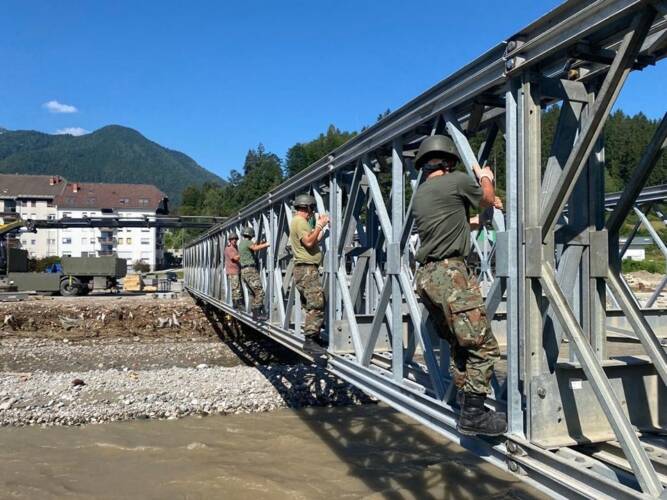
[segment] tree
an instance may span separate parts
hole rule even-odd
[[[133,270],[137,273],[145,273],[149,271],[150,271],[150,265],[146,262],[139,260],[134,261],[134,262],[132,266]]]
[[[285,175],[289,177],[293,176],[300,172],[318,160],[328,155],[337,148],[356,135],[356,132],[348,132],[342,131],[333,125],[328,126],[326,133],[322,133],[315,139],[309,142],[296,144],[289,149],[287,153],[285,167]]]

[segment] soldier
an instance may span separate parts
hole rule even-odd
[[[238,235],[234,232],[232,232],[228,239],[228,242],[224,250],[225,270],[228,282],[230,286],[233,307],[240,310],[243,306],[242,301],[242,292],[240,278],[241,267],[238,246]]]
[[[263,250],[270,245],[266,242],[258,243],[251,240],[255,235],[254,229],[250,227],[245,227],[242,232],[243,239],[238,245],[240,259],[241,273],[241,278],[253,295],[252,306],[252,315],[255,320],[263,321],[267,319],[266,313],[264,311],[264,292],[257,268],[256,258],[254,253]]]
[[[307,194],[297,195],[293,205],[296,211],[291,223],[289,239],[294,258],[294,279],[297,290],[305,300],[305,309],[306,311],[303,332],[306,339],[304,345],[305,350],[314,354],[323,354],[323,350],[315,341],[319,336],[324,319],[324,310],[325,302],[324,291],[319,278],[319,266],[322,260],[322,254],[318,245],[324,235],[324,229],[329,220],[328,215],[320,215],[315,223],[315,209],[316,201],[313,196]]]
[[[505,433],[507,427],[505,414],[488,410],[483,403],[490,392],[490,382],[495,364],[500,355],[498,344],[492,332],[478,285],[474,277],[469,274],[465,261],[471,250],[469,208],[474,207],[485,208],[495,206],[502,209],[500,199],[495,196],[493,171],[488,167],[473,166],[480,185],[465,173],[453,170],[460,157],[453,142],[448,136],[434,135],[423,141],[416,156],[415,167],[422,170],[425,181],[416,192],[413,211],[421,242],[416,258],[421,265],[417,273],[417,291],[439,328],[439,333],[451,346],[450,368],[454,382],[460,392],[462,406],[457,428],[463,435],[499,435]]]

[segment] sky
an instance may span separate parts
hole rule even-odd
[[[347,0],[327,1],[217,1],[135,0],[50,2],[46,0],[3,0],[0,30],[0,126],[13,130],[29,129],[52,133],[82,134],[112,123],[131,127],[164,146],[188,154],[206,168],[223,177],[242,167],[246,152],[260,143],[283,158],[291,145],[312,139],[331,124],[348,131],[372,124],[387,107],[394,110],[560,3],[552,0],[512,0],[511,5],[496,0],[454,1]],[[664,92],[656,82],[667,81],[667,64],[632,74],[617,105],[629,113],[642,111],[654,119],[665,112]]]

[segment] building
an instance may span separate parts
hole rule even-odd
[[[30,219],[35,220],[108,216],[137,217],[168,213],[168,198],[154,185],[68,182],[59,176],[19,175],[0,174],[0,216],[14,214],[25,220]],[[50,256],[89,256],[116,255],[127,260],[130,269],[134,262],[141,261],[149,265],[153,270],[163,265],[164,253],[161,232],[154,228],[111,228],[40,229],[37,233],[23,232],[17,238],[19,246],[28,251],[31,258],[42,258]]]
[[[53,219],[57,217],[57,211],[54,200],[60,194],[64,191],[66,182],[60,176],[0,174],[0,222],[4,222],[3,214],[10,215],[16,214],[18,218],[37,220]],[[53,230],[42,230],[35,233],[24,232],[11,244],[18,245],[28,251],[30,258],[41,258],[59,255],[58,251],[57,230]]]
[[[646,248],[656,243],[650,237],[640,236],[635,236],[631,242],[623,257],[624,260],[627,259],[635,261],[641,261],[645,260],[646,254]],[[622,237],[619,240],[619,249],[622,249],[626,243],[627,239],[628,238]]]
[[[55,199],[58,218],[79,218],[104,216],[137,217],[167,213],[167,196],[153,185],[139,184],[85,183],[68,182],[65,188]],[[154,228],[111,228],[76,228],[59,230],[59,249],[62,256],[85,256],[116,255],[127,260],[129,269],[135,261],[141,261],[148,264],[152,270],[162,265],[164,258],[164,252],[161,232]]]

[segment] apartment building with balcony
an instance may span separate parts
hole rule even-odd
[[[5,219],[16,217],[26,220],[38,220],[53,219],[57,217],[57,210],[54,199],[65,190],[66,181],[61,176],[4,174],[0,174],[0,223],[4,223]],[[48,230],[41,230],[36,233],[24,232],[15,237],[8,243],[13,246],[18,246],[28,251],[30,258],[41,258],[59,255],[58,251],[57,230]]]
[[[89,183],[69,182],[58,176],[0,174],[0,223],[13,216],[34,220],[109,216],[136,217],[168,213],[168,201],[166,195],[153,185],[137,184]],[[36,233],[22,232],[9,244],[26,249],[32,258],[42,258],[50,256],[89,256],[116,255],[127,260],[129,269],[135,261],[143,261],[153,269],[162,265],[164,258],[162,233],[154,228],[110,228],[39,229]]]
[[[152,216],[168,212],[167,196],[153,185],[138,184],[85,183],[69,182],[55,200],[58,218],[78,218],[108,216],[131,217]],[[161,231],[154,228],[110,228],[75,228],[59,230],[59,241],[60,255],[85,256],[116,255],[127,260],[129,269],[135,261],[141,261],[149,265],[153,270],[162,265],[164,260],[164,251]]]

